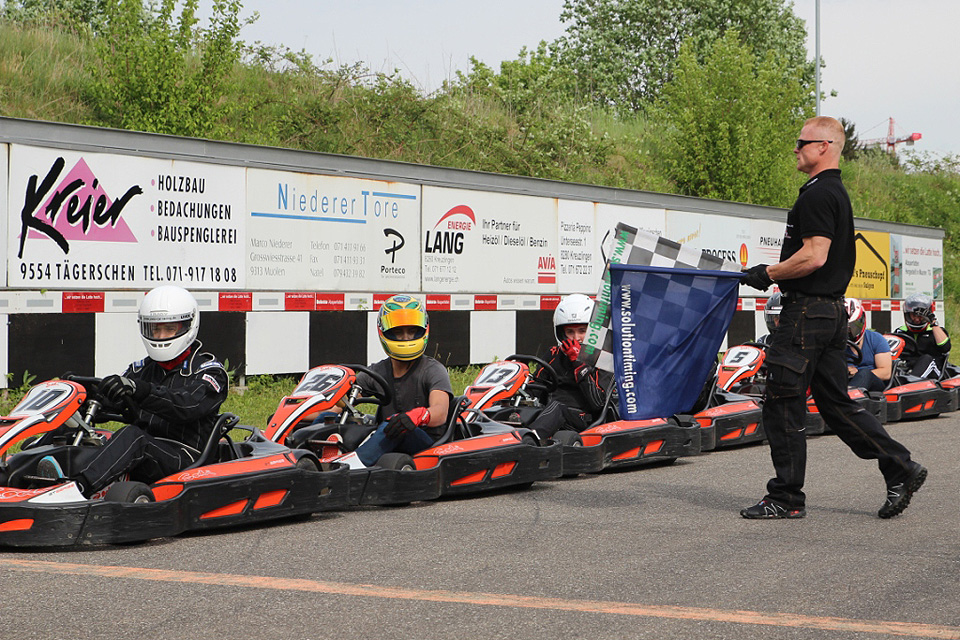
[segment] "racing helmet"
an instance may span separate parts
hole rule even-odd
[[[197,337],[200,322],[197,302],[190,292],[178,286],[165,285],[153,289],[146,294],[139,308],[138,319],[141,337],[149,357],[158,362],[167,362],[176,358],[186,351]]]
[[[397,294],[387,299],[380,308],[377,319],[377,328],[382,347],[388,356],[395,359],[404,361],[413,360],[422,356],[425,351],[429,335],[429,320],[424,306],[418,299],[406,294]],[[395,329],[405,326],[417,327],[413,338],[409,340],[400,340]]]
[[[563,327],[573,324],[589,324],[595,302],[589,297],[583,294],[572,294],[563,298],[557,306],[553,315],[553,321],[555,337],[558,345],[564,340]]]
[[[783,306],[781,293],[778,291],[772,294],[767,300],[764,306],[764,320],[769,333],[773,333],[777,328],[779,321],[779,316]]]
[[[856,343],[860,341],[866,330],[866,316],[861,303],[857,298],[846,298],[845,303],[848,319],[848,335],[850,340]]]
[[[923,294],[913,294],[907,298],[903,305],[903,313],[906,326],[912,331],[918,332],[925,330],[929,323],[927,319],[932,310],[933,304],[933,300],[929,295]],[[910,314],[918,314],[923,317],[919,323],[912,319]]]

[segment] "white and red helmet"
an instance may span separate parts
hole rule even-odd
[[[866,330],[866,316],[861,303],[858,299],[852,298],[846,298],[845,302],[848,318],[848,331],[849,339],[855,343],[860,341]]]

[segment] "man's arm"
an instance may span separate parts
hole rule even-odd
[[[428,409],[430,413],[430,420],[426,426],[431,427],[436,427],[446,425],[450,402],[450,396],[446,391],[438,389],[434,389],[430,391],[428,399]]]
[[[803,238],[803,247],[785,261],[767,267],[767,275],[776,282],[804,277],[812,273],[824,265],[827,259],[832,240],[823,236],[811,236]]]

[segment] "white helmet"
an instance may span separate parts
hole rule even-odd
[[[562,343],[564,337],[562,328],[567,325],[576,324],[588,324],[594,308],[594,301],[586,295],[580,294],[572,294],[563,298],[554,311],[553,320],[556,341],[558,345]]]
[[[866,330],[866,316],[861,303],[858,299],[852,298],[846,298],[845,302],[848,318],[848,331],[849,339],[857,343],[863,336]]]
[[[187,350],[197,337],[199,326],[199,315],[197,302],[189,292],[179,286],[165,285],[153,289],[146,294],[139,308],[138,320],[142,339],[149,357],[157,362],[167,362],[176,358]]]

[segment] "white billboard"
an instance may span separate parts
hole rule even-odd
[[[241,252],[244,243],[243,200],[243,168],[179,161],[37,148],[11,144],[7,222],[7,262],[9,287],[80,289],[148,289],[161,284],[175,284],[198,289],[242,289],[245,285]]]
[[[553,198],[538,197],[434,187],[423,187],[423,224],[422,237],[423,291],[444,293],[475,292],[530,293],[548,294],[557,292],[558,220],[558,201]]]
[[[247,173],[247,244],[245,248],[245,265],[248,287],[253,289],[338,291],[416,291],[420,285],[420,254],[418,245],[420,212],[420,185],[289,172],[249,169]]]

